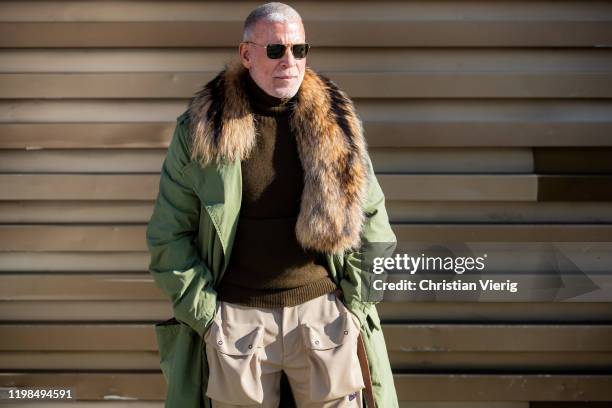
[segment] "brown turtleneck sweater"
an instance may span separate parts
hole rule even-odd
[[[241,161],[242,179],[242,200],[238,224],[230,261],[217,290],[218,300],[258,307],[271,307],[294,306],[337,289],[327,269],[323,254],[312,250],[304,250],[296,239],[295,226],[300,207],[304,176],[295,138],[290,130],[289,121],[290,106],[295,98],[277,98],[268,94],[260,88],[246,70],[243,80],[255,118],[257,141],[248,159]]]

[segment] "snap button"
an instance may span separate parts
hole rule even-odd
[[[221,341],[220,339],[217,343],[219,344],[217,345],[222,345],[223,343],[222,339]]]
[[[252,349],[252,344],[249,344],[248,347],[250,349]]]
[[[347,335],[348,335],[348,331],[346,330],[344,330],[344,334]]]
[[[318,345],[319,344],[319,340],[315,340],[315,344]]]

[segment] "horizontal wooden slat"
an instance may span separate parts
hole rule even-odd
[[[376,173],[444,174],[482,174],[493,173],[497,175],[506,174],[516,175],[533,173],[533,161],[531,149],[527,148],[490,147],[438,148],[384,148],[376,147],[368,149]],[[159,173],[166,154],[166,149],[41,149],[24,150],[10,149],[0,150],[0,173],[102,173],[106,174]]]
[[[8,74],[0,74],[0,98],[148,98],[182,98],[189,97],[203,85],[214,77],[216,73],[153,73],[140,72],[136,73],[103,73],[26,74],[22,73]]]
[[[150,256],[149,251],[129,252],[96,252],[84,251],[66,252],[62,251],[52,252],[43,250],[38,252],[24,251],[4,252],[0,250],[0,271],[11,272],[21,271],[28,272],[93,272],[100,272],[129,273],[146,271]]]
[[[0,352],[0,364],[4,370],[26,370],[30,371],[49,370],[77,370],[129,371],[142,370],[153,371],[159,369],[159,357],[157,352],[139,351],[106,351],[102,352],[94,351],[90,352],[84,351],[12,351],[8,352]]]
[[[482,174],[493,173],[498,175],[507,174],[517,175],[533,173],[533,162],[531,148],[502,148],[470,147],[458,149],[454,148],[420,148],[370,148],[369,153],[376,173],[445,174]],[[99,173],[108,174],[159,173],[167,151],[163,149],[122,149],[38,149],[33,151],[10,149],[0,150],[0,173]]]
[[[535,352],[508,353],[502,352],[421,352],[401,353],[389,351],[390,366],[397,372],[406,371],[416,373],[477,371],[493,371],[498,374],[519,372],[527,374],[532,374],[545,372],[551,374],[562,374],[571,371],[577,374],[596,374],[609,373],[609,368],[612,363],[612,353],[553,352],[549,353]],[[0,363],[4,370],[123,370],[156,370],[159,366],[159,358],[157,352],[127,351],[43,351],[11,351],[9,352],[0,352]]]
[[[467,224],[432,224],[428,225],[408,224],[393,224],[394,231],[399,241],[414,242],[582,242],[609,242],[612,227],[608,225],[546,225],[494,224],[481,225]],[[1,225],[0,230],[0,251],[72,251],[76,252],[99,251],[103,252],[110,251],[122,252],[147,251],[145,240],[145,226],[37,226],[33,225],[19,226]]]
[[[575,224],[598,223],[612,223],[612,202],[523,202],[501,201],[419,201],[391,200],[386,199],[386,208],[392,223],[427,223],[434,219],[439,223],[497,223],[502,222],[513,223],[571,223]],[[132,223],[145,224],[149,221],[153,208],[153,201],[105,201],[101,200],[91,201],[58,201],[48,200],[42,201],[0,200],[0,222],[5,223],[29,224],[40,223],[106,223],[110,224],[123,223]]]
[[[475,323],[510,323],[514,324],[537,323],[549,324],[553,322],[567,324],[609,324],[612,320],[612,303],[592,302],[460,302],[445,301],[441,302],[397,301],[391,300],[380,302],[377,306],[381,320],[391,323],[413,322],[426,323],[459,323],[469,321]],[[20,300],[0,301],[0,315],[5,322],[68,322],[77,321],[100,322],[114,321],[120,322],[163,321],[173,316],[171,301],[163,297],[158,300],[146,301],[141,300],[123,299],[119,302],[115,300],[86,300],[82,301],[66,300]]]
[[[536,294],[541,290],[550,290],[552,286],[543,286],[541,279],[548,278],[550,282],[555,282],[562,275],[568,285],[575,284],[581,286],[588,283],[579,281],[586,274],[593,279],[597,279],[596,285],[611,286],[612,281],[608,278],[612,261],[612,242],[595,242],[591,241],[543,243],[535,242],[508,242],[501,240],[497,242],[469,242],[464,246],[446,245],[442,242],[411,242],[399,241],[395,248],[395,254],[400,256],[427,257],[459,257],[463,256],[484,257],[484,267],[483,271],[474,270],[462,277],[455,274],[451,268],[444,271],[430,259],[426,265],[424,258],[415,271],[410,261],[388,269],[393,271],[388,276],[389,282],[400,282],[404,280],[418,282],[422,280],[443,278],[452,280],[456,278],[463,282],[474,282],[478,284],[478,279],[486,277],[502,281],[509,280],[516,283],[521,289],[516,293],[509,292],[490,294],[499,300],[506,295],[517,301]],[[479,291],[473,294],[483,301],[488,298],[487,291]],[[391,290],[386,296],[402,296],[403,290],[395,291]],[[411,298],[423,294],[418,290],[406,295]],[[466,272],[458,269],[457,273]]]
[[[536,401],[529,403],[529,408],[608,408],[609,404],[609,401],[604,401],[592,402],[594,401],[568,402],[566,401],[561,403],[557,402],[552,402],[546,401],[542,402]]]
[[[356,16],[350,20],[333,19],[323,20],[311,19],[305,21],[308,41],[319,46],[363,46],[424,47],[567,47],[589,46],[612,43],[612,30],[610,26],[610,10],[606,17],[601,17],[596,21],[556,21],[544,18],[524,20],[501,18],[472,20],[459,17],[451,20],[444,20],[433,17],[419,20],[406,18],[373,20],[366,15]],[[219,19],[203,21],[109,21],[87,22],[74,21],[66,22],[0,22],[0,47],[180,47],[233,46],[239,42],[243,21],[236,21],[246,14],[230,19]]]
[[[567,72],[511,73],[485,72],[447,72],[443,73],[429,72],[425,73],[399,72],[378,72],[369,74],[337,72],[333,73],[334,81],[352,97],[357,98],[519,98],[567,98],[586,97],[591,98],[608,97],[612,92],[597,90],[600,86],[612,88],[612,70],[608,72]]]
[[[106,174],[132,174],[159,173],[166,155],[167,150],[139,149],[106,149],[84,150],[64,149],[58,150],[38,149],[34,151],[12,150],[0,150],[0,173],[33,174]]]
[[[391,122],[403,125],[416,123],[430,126],[437,125],[475,124],[534,125],[539,127],[540,132],[548,133],[547,128],[552,124],[558,124],[562,127],[568,124],[608,124],[612,121],[610,114],[612,103],[606,99],[590,99],[586,98],[573,100],[555,99],[443,99],[365,99],[355,98],[354,102],[361,117],[367,121],[383,123]],[[142,123],[173,122],[186,108],[190,98],[177,99],[144,100],[120,99],[112,100],[106,99],[0,100],[0,123]],[[552,134],[544,135],[554,141]],[[489,134],[489,138],[497,136]]]
[[[117,372],[102,373],[74,372],[70,373],[62,372],[41,373],[31,372],[14,372],[6,371],[0,373],[0,387],[14,387],[27,388],[41,387],[60,389],[73,388],[76,400],[102,400],[122,398],[132,400],[164,400],[166,395],[166,381],[159,370],[127,373]]]
[[[612,126],[605,121],[575,123],[570,121],[562,123],[543,119],[532,121],[517,122],[492,119],[491,123],[486,123],[474,120],[430,121],[415,121],[401,120],[396,118],[383,121],[365,121],[365,128],[370,147],[396,146],[400,147],[417,146],[429,147],[436,146],[454,147],[485,146],[606,146],[612,145],[612,140],[609,136],[612,131]]]
[[[550,224],[543,225],[529,224],[391,224],[399,241],[416,242],[580,242],[609,242],[612,235],[612,225]],[[40,251],[105,252],[109,251],[124,252],[147,251],[145,238],[146,226],[107,225],[101,226],[91,225],[87,226],[23,225],[0,225],[0,251]]]
[[[383,328],[385,335],[388,350],[395,352],[450,352],[454,351],[519,352],[553,352],[568,351],[579,352],[612,351],[612,325],[503,325],[449,324],[423,325],[389,324]]]
[[[82,200],[86,199],[123,200],[151,200],[156,198],[159,186],[159,174],[151,175],[98,175],[76,174],[1,174],[0,179],[0,199],[11,200],[17,199],[30,200]]]
[[[572,176],[568,175],[556,176],[548,175],[538,177],[538,201],[612,201],[612,177],[608,175],[578,175]]]
[[[498,201],[502,200],[523,201],[535,201],[537,195],[538,177],[533,175],[420,175],[378,175],[378,179],[385,194],[385,198],[391,200],[438,200],[453,201],[457,200],[480,201]]]
[[[607,401],[612,399],[612,376],[606,375],[550,375],[544,374],[522,375],[518,374],[498,375],[488,374],[399,374],[394,375],[398,399],[403,400],[430,400],[434,398],[438,400],[461,400],[470,401],[475,400],[528,401]]]
[[[442,402],[433,400],[431,401],[399,401],[399,408],[531,408],[529,402],[525,401],[504,402],[496,401],[471,401],[467,402],[463,401],[446,401]],[[589,408],[589,407],[581,407],[584,408]],[[29,406],[24,408],[30,408]],[[593,408],[597,407],[590,407]]]
[[[612,96],[612,72],[540,72],[536,73],[460,72],[435,73],[431,72],[381,72],[369,73],[329,72],[321,71],[323,75],[332,76],[334,80],[351,98],[575,98],[579,97],[598,98],[608,98]],[[0,73],[0,98],[24,99],[31,98],[188,98],[216,75],[216,72],[188,73],[183,72],[153,73],[144,72],[130,73]]]
[[[535,172],[541,174],[545,173],[568,174],[582,173],[586,174],[591,173],[612,173],[612,161],[609,160],[612,156],[612,148],[598,147],[575,147],[571,148],[563,147],[537,147],[533,149],[534,167]]]
[[[0,301],[0,314],[3,322],[67,322],[79,321],[96,322],[106,322],[110,321],[119,322],[163,321],[171,318],[173,314],[171,301],[165,297],[161,299],[148,301],[124,299],[120,301],[113,300],[85,301],[61,300],[38,300],[34,301],[26,300],[22,301],[16,300]]]
[[[393,301],[383,301],[376,306],[382,321],[393,323],[401,323],[407,321],[417,323],[446,323],[479,322],[492,324],[501,323],[526,324],[549,324],[553,322],[568,324],[610,324],[612,320],[612,303],[600,302],[585,303],[581,302],[473,302],[449,301],[439,302],[423,301],[419,302]]]
[[[427,223],[434,219],[439,223],[497,223],[501,222],[512,223],[565,223],[578,224],[595,223],[608,224],[612,223],[612,202],[506,202],[432,201],[405,201],[387,200],[385,204],[391,221],[395,223]],[[0,211],[3,207],[0,202]],[[66,211],[61,209],[57,211]]]
[[[128,401],[122,401],[123,398],[116,398],[110,395],[103,401],[75,401],[69,402],[71,408],[164,408],[164,401],[135,401],[130,398],[124,398]],[[47,402],[42,402],[34,400],[36,402],[28,402],[23,400],[15,403],[7,402],[3,402],[3,408],[64,408],[67,402],[55,402],[51,401]],[[491,408],[529,408],[528,405],[507,405],[502,402],[500,406],[493,405]],[[413,407],[400,405],[401,408],[426,408],[424,407]],[[448,407],[437,407],[440,408],[464,408],[460,406],[453,407],[452,405]],[[489,404],[492,402],[486,402],[483,404]],[[481,408],[478,405],[473,408]],[[483,406],[483,408],[489,408],[488,406]]]
[[[114,251],[118,252],[147,251],[145,239],[146,231],[146,226],[136,225],[138,226],[122,225],[83,226],[31,225],[16,226],[10,225],[0,225],[0,251],[73,251]]]
[[[73,201],[12,201],[0,201],[0,223],[106,223],[110,224],[117,223],[131,223],[146,224],[150,219],[153,209],[153,201],[81,201],[77,200]]]
[[[509,374],[505,375],[485,374],[393,374],[399,400],[410,401],[436,400],[443,401],[605,401],[612,399],[612,375],[583,375]],[[161,373],[140,372],[136,373],[18,373],[9,371],[0,374],[0,387],[74,387],[77,399],[102,400],[106,394],[141,400],[161,400],[165,398],[166,386]]]
[[[308,56],[307,65],[320,72],[327,72],[333,77],[336,72],[344,72],[350,67],[350,73],[400,72],[463,73],[484,72],[507,73],[535,73],[610,72],[612,56],[605,47],[556,49],[552,48],[531,49],[527,48],[463,48],[391,47],[313,47]],[[227,61],[238,56],[236,46],[216,47],[192,48],[94,48],[90,49],[74,48],[40,49],[5,49],[0,55],[0,73],[70,73],[187,72],[219,72]],[[563,3],[558,2],[547,12],[554,12]],[[331,3],[316,3],[321,6]],[[491,3],[487,6],[493,6],[500,3]],[[533,2],[528,9],[533,11]],[[387,8],[388,4],[377,9]],[[410,3],[392,3],[397,5]]]
[[[0,149],[21,149],[30,150],[59,148],[64,149],[85,148],[89,149],[100,148],[120,148],[129,149],[148,148],[167,149],[176,123],[164,123],[28,123],[0,124]]]
[[[578,225],[574,224],[566,225],[526,225],[514,224],[504,225],[500,224],[494,225],[479,225],[469,224],[455,225],[433,224],[426,225],[404,224],[393,224],[395,234],[400,241],[423,242],[590,242],[609,242],[612,235],[612,225]]]
[[[116,2],[116,7],[109,8],[103,3],[75,3],[63,1],[47,1],[43,3],[33,1],[5,2],[1,21],[14,22],[37,21],[59,21],[64,22],[87,21],[97,22],[104,21],[166,21],[185,20],[214,21],[233,21],[241,18],[240,14],[250,12],[253,6],[249,3],[239,2],[228,8],[224,2],[191,2],[181,3],[149,1],[133,2],[124,0]],[[430,20],[436,18],[447,20],[462,20],[463,15],[457,13],[452,4],[440,4],[425,2],[381,2],[386,7],[379,7],[369,2],[353,2],[343,0],[324,4],[304,2],[296,6],[303,19],[314,19],[318,16],[323,16],[329,19],[345,19],[349,17],[357,19],[361,16],[368,17],[380,21],[396,18],[400,15],[405,16],[411,20]],[[546,19],[554,21],[582,20],[591,21],[604,21],[612,11],[607,3],[588,1],[577,4],[569,2],[533,4],[523,1],[500,1],[483,8],[479,3],[460,2],[463,11],[479,21],[503,17],[517,19]],[[351,6],[348,10],[347,3]]]
[[[381,174],[377,176],[388,200],[434,201],[438,200],[461,201],[612,201],[612,176],[606,175],[559,176],[522,174],[516,175],[414,175],[403,174],[392,175]],[[159,186],[159,174],[147,175],[122,174],[118,175],[80,174],[0,174],[0,200],[155,200]]]
[[[119,274],[74,274],[46,273],[40,274],[19,273],[15,274],[3,274],[0,278],[0,301],[27,300],[33,301],[44,300],[140,300],[161,300],[165,298],[155,284],[152,277],[148,273],[136,274],[123,273]],[[462,296],[447,294],[442,291],[408,290],[403,291],[390,289],[385,294],[386,299],[396,301],[434,299],[442,300],[453,299],[468,301],[526,301],[574,299],[581,301],[607,300],[612,289],[612,278],[605,274],[599,274],[589,271],[589,276],[567,274],[561,279],[558,272],[545,272],[522,274],[513,271],[504,275],[489,273],[488,277],[500,282],[510,281],[517,283],[519,289],[518,293],[506,292],[475,292],[465,291]],[[393,275],[388,277],[387,282],[398,282],[400,277]],[[513,265],[511,256],[507,256],[509,265]],[[471,280],[464,278],[464,283]],[[540,287],[545,284],[549,286]]]
[[[81,124],[88,123],[100,124],[109,123],[159,123],[163,122],[175,124],[177,118],[187,107],[188,99],[175,99],[149,100],[145,101],[126,99],[107,100],[103,99],[88,99],[78,100],[74,99],[38,100],[0,100],[0,123],[16,122],[21,123],[77,123]]]
[[[570,372],[578,374],[608,374],[612,361],[612,352],[571,352],[567,351],[544,353],[539,351],[535,352],[490,352],[486,350],[480,350],[471,352],[396,352],[390,351],[389,356],[392,369],[401,372],[424,373],[459,372],[494,372],[499,374],[506,373],[510,374],[518,372],[529,374],[541,373],[560,374]]]
[[[89,199],[120,200],[155,200],[159,184],[159,175],[117,175],[57,174],[2,174],[0,178],[0,200],[80,200]],[[497,200],[536,201],[537,193],[537,176],[531,175],[512,176],[508,175],[472,175],[468,176],[450,175],[379,175],[379,180],[388,199],[419,200]]]
[[[93,275],[55,274],[26,274],[6,275],[0,276],[0,300],[118,300],[129,299],[142,301],[147,300],[162,300],[166,298],[155,284],[151,275],[147,273],[137,274],[129,274],[97,274]]]
[[[533,174],[533,157],[531,148],[511,147],[466,147],[458,148],[436,147],[374,147],[370,146],[368,150],[376,173],[381,176],[387,173],[417,175],[421,174],[436,175],[458,175],[477,174],[512,175]],[[0,152],[0,164],[7,155]],[[13,165],[14,172],[19,172],[19,166]],[[17,164],[17,157],[12,157],[13,163]],[[32,152],[22,152],[23,156]],[[23,163],[24,159],[18,162]]]
[[[432,324],[428,325],[410,324],[383,324],[388,351],[405,353],[420,352],[442,353],[447,352],[479,351],[496,352],[536,352],[549,353],[566,351],[571,352],[612,352],[612,325],[526,325]],[[157,347],[153,323],[143,324],[7,324],[0,324],[0,351],[157,351]]]
[[[606,267],[610,263],[596,259],[596,254],[591,255],[588,262],[577,262],[578,267],[571,263],[569,256],[542,260],[541,272],[532,272],[538,265],[529,268],[523,265],[518,266],[526,272],[513,270],[514,259],[519,258],[524,254],[519,252],[507,254],[493,266],[487,265],[487,272],[481,279],[491,279],[495,282],[509,282],[516,286],[512,290],[480,290],[478,278],[467,276],[459,280],[451,270],[445,275],[436,272],[437,278],[419,278],[414,275],[405,280],[415,284],[413,289],[392,287],[381,293],[387,301],[443,301],[454,300],[466,302],[540,302],[544,301],[601,302],[609,301],[612,297],[612,280]],[[463,283],[474,282],[478,288],[452,291],[436,290],[433,285],[427,286],[432,282],[442,282],[443,277],[448,282],[458,281]],[[387,278],[387,283],[397,283],[399,279],[395,274]],[[386,288],[379,281],[375,287],[381,291]],[[597,263],[606,272],[602,272],[592,265]],[[496,273],[499,269],[503,271],[512,270],[507,273]],[[553,268],[563,268],[561,273]],[[427,273],[419,269],[418,273]],[[556,265],[562,263],[561,267]]]
[[[0,324],[0,351],[134,351],[157,351],[157,347],[153,323],[146,324]]]
[[[82,72],[112,73],[125,72],[187,72],[220,71],[227,61],[238,56],[237,48],[232,47],[181,48],[132,48],[128,49],[114,48],[94,48],[90,49],[76,48],[38,49],[26,49],[20,48],[4,49],[0,57],[0,73],[49,73]],[[606,70],[605,57],[596,50],[589,51],[566,49],[566,55],[579,55],[601,69]],[[315,61],[323,62],[337,56],[332,48],[317,49]],[[547,55],[532,55],[534,67],[554,69],[554,64],[546,64]],[[349,56],[359,49],[345,49],[344,55]],[[401,56],[410,55],[411,50],[401,50]],[[420,55],[430,60],[433,55],[427,52]],[[313,54],[308,55],[309,66],[313,63]],[[361,66],[365,69],[371,66],[363,61]],[[333,69],[339,65],[328,65],[326,69]],[[465,56],[469,60],[473,59],[474,53]],[[523,50],[520,55],[530,58]],[[490,54],[483,52],[483,58]],[[336,58],[337,63],[342,62]],[[493,68],[497,65],[493,62]]]
[[[363,122],[369,147],[450,147],[487,146],[510,147],[539,146],[612,146],[612,120],[606,121],[557,122],[553,121],[508,122],[492,119],[487,122],[474,120],[438,121],[401,120],[397,118],[389,118],[385,120],[376,120],[365,117]],[[0,123],[0,149],[23,149],[30,150],[41,149],[148,148],[166,149],[175,126],[173,123]]]

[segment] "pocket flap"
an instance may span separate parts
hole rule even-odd
[[[305,323],[303,326],[304,342],[307,347],[316,350],[324,350],[338,347],[346,341],[355,337],[359,334],[356,327],[351,323],[350,318],[346,312],[340,314],[338,318],[332,322],[310,323]]]
[[[231,323],[220,325],[214,320],[210,328],[210,332],[206,337],[206,343],[222,353],[230,355],[248,355],[254,353],[258,347],[261,347],[263,342],[264,329],[262,326],[253,324]]]

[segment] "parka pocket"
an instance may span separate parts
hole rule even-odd
[[[155,324],[155,329],[160,361],[160,368],[167,384],[169,382],[177,335],[180,328],[180,322],[175,317]]]
[[[206,394],[209,398],[229,404],[242,405],[261,403],[263,399],[263,389],[261,379],[261,367],[260,354],[263,343],[264,328],[260,325],[218,321],[214,320],[204,338],[209,369],[209,376]]]
[[[302,335],[307,354],[309,365],[310,389],[310,396],[312,401],[328,401],[348,395],[365,387],[357,352],[357,340],[359,333],[359,325],[346,310],[340,309],[340,314],[334,321],[306,323],[302,326]]]
[[[381,325],[379,316],[377,311],[374,306],[374,309],[367,314],[367,320],[370,330],[370,331],[374,331],[374,329],[381,331]]]

